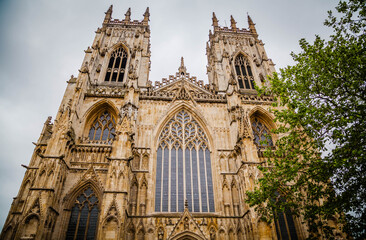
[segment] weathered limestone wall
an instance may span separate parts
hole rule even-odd
[[[102,28],[98,28],[92,46],[85,50],[85,57],[77,77],[71,76],[54,123],[50,118],[46,121],[24,177],[20,190],[12,205],[1,235],[0,239],[65,239],[73,207],[77,198],[89,187],[98,200],[98,218],[96,232],[96,239],[178,239],[183,236],[195,239],[277,239],[275,227],[262,222],[256,212],[245,203],[246,191],[253,190],[260,174],[256,166],[265,164],[264,159],[253,140],[252,123],[254,118],[258,118],[269,129],[275,128],[270,108],[273,99],[269,96],[257,96],[254,89],[240,89],[233,62],[238,53],[243,54],[248,58],[256,85],[265,84],[265,76],[274,72],[274,65],[266,56],[262,41],[258,37],[253,23],[249,17],[249,30],[236,28],[236,22],[232,19],[231,29],[218,27],[217,19],[213,18],[214,33],[210,33],[210,38],[207,47],[209,85],[186,72],[183,59],[177,73],[152,86],[149,80],[150,60],[150,46],[149,13],[147,8],[142,21],[131,21],[129,9],[124,20],[111,19],[112,7],[106,13]],[[183,213],[155,212],[154,203],[158,139],[164,126],[176,113],[183,109],[188,112],[203,130],[207,138],[207,144],[210,151],[215,203],[215,213],[190,213],[187,205]],[[122,47],[129,53],[123,82],[104,82],[111,53],[118,47]],[[89,134],[92,125],[99,115],[106,111],[115,120],[113,140],[105,141],[90,139]],[[275,142],[277,136],[271,136]]]

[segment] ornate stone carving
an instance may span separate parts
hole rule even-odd
[[[241,107],[239,106],[235,106],[228,110],[231,116],[231,122],[233,122],[237,121],[238,123],[238,138],[250,138],[251,136],[251,132],[250,125],[248,117],[248,110],[245,110]]]
[[[258,95],[254,95],[244,94],[246,95],[241,95],[240,98],[242,101],[242,103],[247,104],[265,105],[270,105],[274,102],[274,98],[271,96],[267,96],[263,95],[259,96]]]
[[[86,53],[92,53],[92,51],[89,45],[88,48],[85,50],[83,51]]]
[[[86,97],[100,97],[119,98],[123,98],[125,94],[126,90],[124,86],[102,86],[95,84],[89,88],[85,94]]]
[[[96,69],[96,71],[98,74],[101,70],[102,66],[103,65],[99,64]]]
[[[120,113],[120,117],[122,120],[125,116],[126,117],[131,121],[136,121],[137,119],[138,109],[139,108],[132,104],[133,103],[128,102],[121,108]]]
[[[170,101],[175,100],[192,100],[196,102],[204,102],[227,103],[226,95],[222,94],[216,94],[214,85],[204,85],[202,80],[197,81],[197,77],[190,77],[190,73],[186,73],[186,69],[184,65],[181,65],[178,70],[175,76],[170,75],[168,79],[164,78],[163,77],[162,82],[156,82],[154,87],[149,88],[149,91],[141,92],[140,95],[140,99],[150,99]]]
[[[86,61],[82,68],[79,70],[79,72],[84,73],[89,73],[88,62]]]

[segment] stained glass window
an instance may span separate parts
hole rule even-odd
[[[68,229],[66,235],[66,240],[77,240],[81,239],[92,240],[97,236],[95,236],[99,211],[98,206],[98,199],[92,189],[89,186],[86,190],[77,197],[73,206],[71,210],[71,214],[69,222]]]
[[[157,152],[156,187],[155,190],[155,212],[182,212],[184,209],[184,203],[187,199],[189,210],[195,212],[215,212],[211,167],[210,152],[207,145],[207,138],[203,130],[192,116],[187,111],[183,110],[175,115],[166,125],[163,129],[159,137],[159,142]]]
[[[235,63],[234,61],[236,73],[240,89],[254,89],[254,80],[251,68],[248,60],[244,56],[243,54],[239,54],[235,59]]]
[[[126,50],[122,47],[121,47],[117,49],[111,54],[105,78],[106,83],[107,82],[123,82],[126,67],[127,59],[127,54]]]
[[[273,146],[273,142],[271,137],[270,132],[266,126],[257,118],[254,118],[252,122],[252,127],[254,139],[254,142],[258,149],[261,149],[266,147]]]
[[[115,129],[115,121],[114,119],[108,111],[104,111],[99,114],[93,123],[90,129],[89,134],[89,140],[96,141],[110,142],[114,139]]]

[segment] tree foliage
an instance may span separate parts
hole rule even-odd
[[[277,110],[273,110],[279,127],[273,131],[281,137],[277,142],[275,150],[267,149],[265,154],[268,159],[268,165],[260,167],[263,176],[259,181],[259,187],[248,193],[248,203],[259,211],[265,219],[273,219],[274,212],[289,209],[308,225],[309,239],[334,238],[338,229],[357,239],[366,239],[366,233],[366,110],[366,31],[366,1],[362,0],[339,1],[336,15],[329,11],[329,15],[324,24],[333,29],[333,33],[326,41],[317,35],[312,44],[303,39],[299,41],[302,50],[299,54],[291,53],[296,65],[280,69],[280,73],[269,77],[271,88],[258,89],[260,93],[272,94],[276,99]]]

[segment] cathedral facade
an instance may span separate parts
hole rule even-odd
[[[263,222],[258,214],[246,204],[246,191],[253,190],[260,175],[257,166],[266,164],[263,152],[266,147],[274,145],[277,137],[270,132],[276,127],[269,109],[274,100],[271,96],[258,96],[254,85],[263,86],[266,82],[266,77],[274,72],[274,64],[266,55],[263,42],[259,40],[254,23],[248,15],[249,29],[237,28],[235,20],[231,17],[231,27],[221,27],[213,13],[213,31],[210,30],[206,49],[208,84],[187,73],[183,58],[175,74],[154,83],[149,80],[150,62],[150,41],[149,12],[147,8],[142,21],[131,20],[129,8],[123,20],[112,19],[112,5],[107,12],[101,28],[97,29],[92,46],[87,48],[78,76],[70,78],[55,120],[47,119],[36,145],[18,194],[14,199],[0,237],[6,239],[211,239],[304,239],[306,235],[300,220],[288,214],[280,214],[279,219],[270,224]]]

